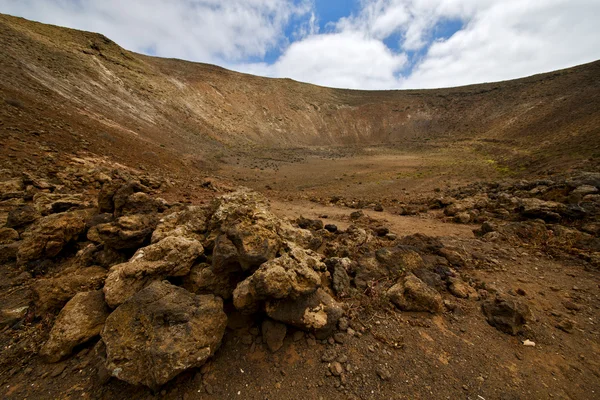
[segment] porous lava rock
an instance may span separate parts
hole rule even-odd
[[[156,390],[180,373],[188,369],[202,366],[208,358],[214,354],[221,342],[227,323],[227,317],[223,310],[223,301],[214,295],[195,295],[184,289],[163,281],[156,281],[134,295],[116,309],[107,319],[101,335],[106,347],[106,367],[111,375],[134,385],[144,385]]]

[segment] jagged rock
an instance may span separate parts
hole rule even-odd
[[[42,215],[47,215],[69,211],[77,209],[82,209],[94,207],[93,203],[89,201],[85,201],[83,195],[79,194],[70,194],[42,193],[44,192],[35,194],[33,198],[34,206],[37,212]]]
[[[446,290],[446,282],[442,279],[446,275],[445,271],[448,267],[438,266],[432,270],[425,268],[421,268],[413,271],[414,275],[429,286],[439,291],[443,291]]]
[[[22,179],[10,179],[12,180],[0,181],[0,200],[5,200],[15,198],[23,197],[23,191],[25,188]]]
[[[86,219],[86,227],[89,229],[98,225],[110,223],[114,221],[114,218],[112,214],[108,213],[104,213],[100,214],[95,214],[91,216]]]
[[[89,230],[87,236],[89,240],[98,243],[102,243],[109,247],[117,250],[134,249],[141,247],[144,243],[148,242],[157,223],[157,218],[152,215],[143,214],[139,215],[122,216],[115,221],[110,223],[96,225]]]
[[[324,225],[322,221],[317,219],[312,220],[312,219],[305,218],[301,216],[301,217],[298,218],[296,222],[300,228],[305,229],[315,230],[319,230],[323,229]]]
[[[107,360],[106,365],[111,375],[134,385],[142,384],[151,388],[156,389],[187,369],[199,367],[212,355],[220,345],[227,323],[227,317],[223,310],[223,304],[221,299],[212,295],[194,295],[183,289],[167,283],[157,281],[137,293],[120,306],[108,317],[101,335],[106,347]]]
[[[381,248],[375,252],[375,256],[378,262],[385,266],[390,274],[398,274],[424,267],[424,262],[421,256],[414,250],[406,246],[395,246],[397,247],[385,248]]]
[[[475,289],[461,279],[457,277],[448,277],[448,289],[452,295],[459,298],[468,299],[473,299],[477,300],[479,297]]]
[[[47,278],[38,280],[33,287],[34,292],[37,298],[35,303],[37,315],[41,315],[47,312],[61,309],[76,293],[100,289],[104,283],[107,273],[107,271],[99,267],[91,267],[87,268],[83,268],[74,272],[68,272],[61,276],[53,278]]]
[[[99,193],[98,198],[98,206],[100,213],[114,213],[114,203],[113,198],[116,192],[121,186],[124,183],[121,181],[109,181],[104,183]]]
[[[469,223],[471,220],[471,215],[467,212],[458,212],[454,217],[454,222],[465,224]]]
[[[191,206],[186,210],[172,213],[162,218],[152,235],[152,244],[157,242],[168,236],[179,236],[194,239],[201,241],[207,228],[207,209],[197,206]]]
[[[566,206],[561,203],[549,201],[545,201],[534,198],[529,198],[525,199],[520,199],[518,210],[521,215],[526,218],[535,219],[539,218],[547,222],[553,222],[561,220],[561,214],[566,211]]]
[[[587,195],[591,194],[595,194],[599,191],[597,187],[589,185],[581,185],[572,191],[571,194],[577,195],[581,197],[582,198]]]
[[[313,293],[296,299],[288,299],[268,301],[265,305],[265,310],[268,316],[273,319],[296,327],[303,330],[314,332],[317,338],[321,339],[329,336],[336,325],[338,320],[343,314],[343,308],[328,294],[323,289],[319,289]]]
[[[285,324],[270,320],[265,320],[262,324],[262,331],[263,339],[272,353],[277,352],[283,345],[284,340],[286,336],[287,329]]]
[[[0,245],[0,265],[15,261],[16,261],[19,248],[21,243],[19,242],[16,242],[8,244]]]
[[[40,219],[37,223],[22,234],[23,242],[20,247],[18,253],[18,263],[23,264],[32,261],[44,258],[52,258],[58,255],[67,244],[77,239],[80,234],[84,232],[85,228],[84,216],[81,213],[75,212],[54,214]]]
[[[352,290],[351,286],[351,280],[348,272],[356,269],[356,263],[348,258],[342,258],[333,257],[325,261],[332,278],[332,287],[336,295],[340,297],[346,297],[350,295]]]
[[[278,234],[278,228],[281,224],[280,220],[268,210],[268,201],[261,195],[246,189],[242,189],[233,193],[222,196],[218,201],[216,209],[211,218],[210,226],[223,234],[225,234],[237,249],[240,266],[244,271],[252,269],[275,257],[283,242]]]
[[[23,231],[26,227],[38,220],[41,216],[36,210],[35,208],[29,205],[22,205],[12,209],[8,214],[6,225],[6,227],[15,229],[19,231]]]
[[[0,228],[0,244],[4,245],[5,244],[9,244],[19,240],[19,234],[16,230],[9,228]]]
[[[401,246],[382,248],[358,260],[358,266],[355,271],[354,282],[357,287],[362,288],[366,288],[370,282],[387,277],[396,278],[406,272],[412,271],[424,267],[424,262],[420,254],[408,246]]]
[[[409,274],[388,290],[387,294],[391,302],[395,304],[400,310],[407,311],[412,311],[436,313],[442,312],[443,304],[441,296],[436,290],[430,287],[413,274]]]
[[[318,271],[323,271],[326,267],[320,260],[318,255],[308,250],[292,247],[288,252],[280,257],[264,263],[256,272],[238,285],[233,294],[234,305],[239,310],[252,311],[258,309],[259,303],[268,299],[282,299],[288,297],[292,299],[312,293],[320,286],[321,280]]]
[[[240,278],[233,275],[235,274],[217,274],[213,272],[210,264],[204,263],[200,263],[192,267],[189,274],[183,279],[183,286],[190,292],[198,294],[205,294],[212,293],[226,299],[230,298]]]
[[[508,334],[515,335],[521,331],[523,327],[531,318],[531,311],[527,305],[519,301],[501,297],[495,297],[497,298],[488,300],[482,303],[482,311],[486,318],[489,324],[501,331]]]
[[[122,206],[118,210],[117,215],[144,214],[151,214],[163,212],[167,207],[166,201],[159,198],[154,198],[143,192],[137,192],[128,196]]]
[[[93,262],[97,265],[102,267],[108,270],[114,265],[123,263],[127,261],[130,257],[123,253],[113,249],[109,247],[102,246],[103,248],[94,253],[94,257]]]
[[[85,292],[76,294],[65,306],[59,314],[50,333],[48,341],[42,347],[39,354],[48,362],[57,362],[70,355],[75,347],[86,342],[99,335],[109,314],[109,309],[105,303],[103,294],[101,290]]]
[[[404,237],[399,240],[400,244],[414,249],[418,252],[424,254],[433,253],[437,252],[444,247],[439,238],[435,237],[431,237],[423,234],[417,233],[418,234],[409,235]]]
[[[133,180],[127,182],[119,187],[115,192],[112,199],[114,206],[114,213],[116,217],[121,216],[125,214],[124,209],[127,205],[131,196],[136,193],[142,192],[147,193],[149,189],[137,181]],[[144,199],[148,199],[145,196]]]
[[[170,277],[184,276],[188,274],[193,263],[204,251],[202,245],[197,241],[180,237],[167,237],[159,242],[140,249],[136,252],[129,262],[112,266],[105,282],[104,291],[106,301],[110,307],[115,307],[122,303],[137,292],[154,281]]]

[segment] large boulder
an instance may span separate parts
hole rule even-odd
[[[51,278],[39,279],[32,288],[36,296],[36,313],[41,316],[45,313],[59,310],[72,298],[78,293],[100,289],[103,285],[107,274],[106,270],[100,267],[94,266],[88,268],[84,268],[74,271],[67,271],[61,276]]]
[[[532,317],[531,311],[527,304],[512,299],[501,297],[488,300],[482,303],[482,311],[485,316],[488,323],[497,329],[507,334],[514,335],[522,331],[523,327]]]
[[[320,339],[324,338],[330,335],[335,328],[337,322],[343,314],[343,308],[326,292],[321,288],[312,293],[295,299],[289,298],[278,300],[267,301],[265,305],[265,310],[268,316],[273,319],[298,328],[304,330],[312,332]]]
[[[40,219],[37,223],[22,234],[23,242],[20,247],[18,253],[18,263],[23,264],[32,261],[44,258],[52,258],[58,255],[66,245],[75,240],[85,231],[85,218],[81,213],[75,212],[64,213],[54,214]]]
[[[235,307],[240,310],[249,311],[257,310],[262,301],[269,299],[295,298],[312,293],[320,286],[321,280],[319,272],[325,270],[325,265],[320,261],[320,257],[314,252],[295,247],[291,247],[289,251],[278,258],[266,262],[253,274],[238,285],[233,294],[233,299]]]
[[[97,243],[102,243],[108,247],[118,250],[136,249],[148,242],[157,224],[157,217],[149,214],[141,214],[139,215],[133,215],[123,216],[110,223],[100,224],[93,227],[88,231],[88,239]]]
[[[50,333],[48,341],[43,346],[40,351],[40,355],[48,362],[57,362],[70,355],[75,347],[82,344],[99,335],[109,314],[109,309],[105,303],[102,291],[98,291],[82,292],[77,294],[66,304],[59,314]]]
[[[128,262],[116,265],[111,268],[105,283],[104,290],[106,301],[113,308],[124,302],[128,298],[155,280],[161,280],[167,277],[179,277],[187,275],[196,259],[202,254],[204,250],[201,244],[197,241],[180,237],[167,237],[159,242],[138,250]]]
[[[177,287],[166,282],[157,281],[137,293],[120,306],[108,317],[101,335],[106,346],[107,360],[107,369],[112,375],[133,385],[144,385],[156,389],[187,369],[199,367],[212,355],[220,345],[227,323],[227,317],[223,310],[223,304],[221,299],[212,295],[195,295],[182,288]]]
[[[388,290],[387,295],[391,302],[397,306],[401,311],[411,311],[437,313],[442,312],[443,304],[441,296],[436,290],[432,288],[412,274],[408,274]]]

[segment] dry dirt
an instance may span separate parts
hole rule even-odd
[[[101,361],[104,349],[98,337],[77,349],[72,358],[48,365],[37,355],[57,315],[27,315],[17,323],[0,329],[0,397],[10,399],[86,398],[95,399],[331,399],[597,399],[600,395],[600,271],[589,260],[559,248],[554,251],[526,242],[484,241],[472,234],[482,223],[459,224],[430,206],[431,199],[473,182],[533,179],[582,170],[598,172],[600,156],[600,62],[515,81],[431,91],[369,92],[334,90],[286,80],[272,80],[235,73],[212,66],[147,57],[124,50],[103,36],[44,25],[0,14],[0,157],[2,181],[26,172],[57,182],[77,180],[95,168],[126,171],[166,181],[157,194],[169,201],[203,205],[238,186],[247,186],[270,197],[273,212],[283,218],[318,218],[343,230],[354,224],[368,230],[382,225],[399,238],[417,233],[439,238],[446,247],[468,256],[459,274],[474,287],[489,287],[527,303],[534,314],[525,331],[513,337],[487,324],[479,300],[458,298],[444,291],[448,306],[440,315],[400,311],[379,296],[393,282],[378,282],[356,298],[344,299],[350,327],[357,335],[342,334],[333,344],[290,329],[281,350],[271,354],[253,328],[260,327],[261,316],[249,320],[231,311],[224,341],[213,359],[201,369],[188,370],[156,392],[109,377]],[[28,303],[38,274],[22,280],[23,267],[8,263],[0,267],[0,302],[3,308]],[[99,188],[84,183],[69,190],[96,196]],[[330,376],[330,363],[339,360],[345,370],[341,377]],[[557,327],[566,318],[574,323],[568,332]],[[10,204],[3,202],[0,221],[3,226]],[[349,214],[361,208],[366,216],[354,221]],[[525,339],[535,342],[535,347],[524,346]]]

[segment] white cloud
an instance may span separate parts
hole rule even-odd
[[[327,86],[372,89],[442,87],[514,78],[567,67],[600,59],[600,48],[597,44],[600,28],[596,20],[600,12],[600,0],[361,0],[357,13],[327,24],[329,32],[319,33],[314,0],[136,0],[0,0],[0,11],[46,22],[103,33],[128,49],[144,52],[153,51],[156,55],[216,63],[234,69],[267,76],[286,77]],[[448,39],[434,40],[435,29],[447,20],[461,20],[464,27]],[[248,62],[263,57],[273,48],[282,52],[273,64]],[[398,38],[398,46],[390,48],[384,44]]]
[[[369,39],[351,32],[316,35],[312,35],[301,41],[293,43],[277,61],[274,65],[266,67],[262,64],[263,72],[271,76],[288,77],[298,80],[328,86],[352,88],[371,88],[384,89],[397,84],[395,75],[406,64],[406,56],[402,54],[395,54],[379,40]],[[248,66],[247,71],[252,71],[252,67]]]
[[[433,43],[422,62],[415,66],[411,75],[402,80],[402,87],[423,88],[443,87],[511,79],[568,67],[600,59],[600,48],[597,44],[597,39],[600,35],[600,27],[593,16],[600,15],[600,2],[589,0],[544,0],[546,1],[506,0],[499,2],[489,2],[487,6],[474,10],[466,27],[447,40]]]
[[[159,56],[182,58],[195,61],[216,62],[242,60],[249,57],[263,57],[268,50],[285,41],[283,30],[291,18],[308,13],[311,9],[311,2],[307,0],[297,3],[287,0],[131,0],[120,0],[0,0],[0,11],[44,22],[102,33],[130,50],[146,52],[152,48]]]

